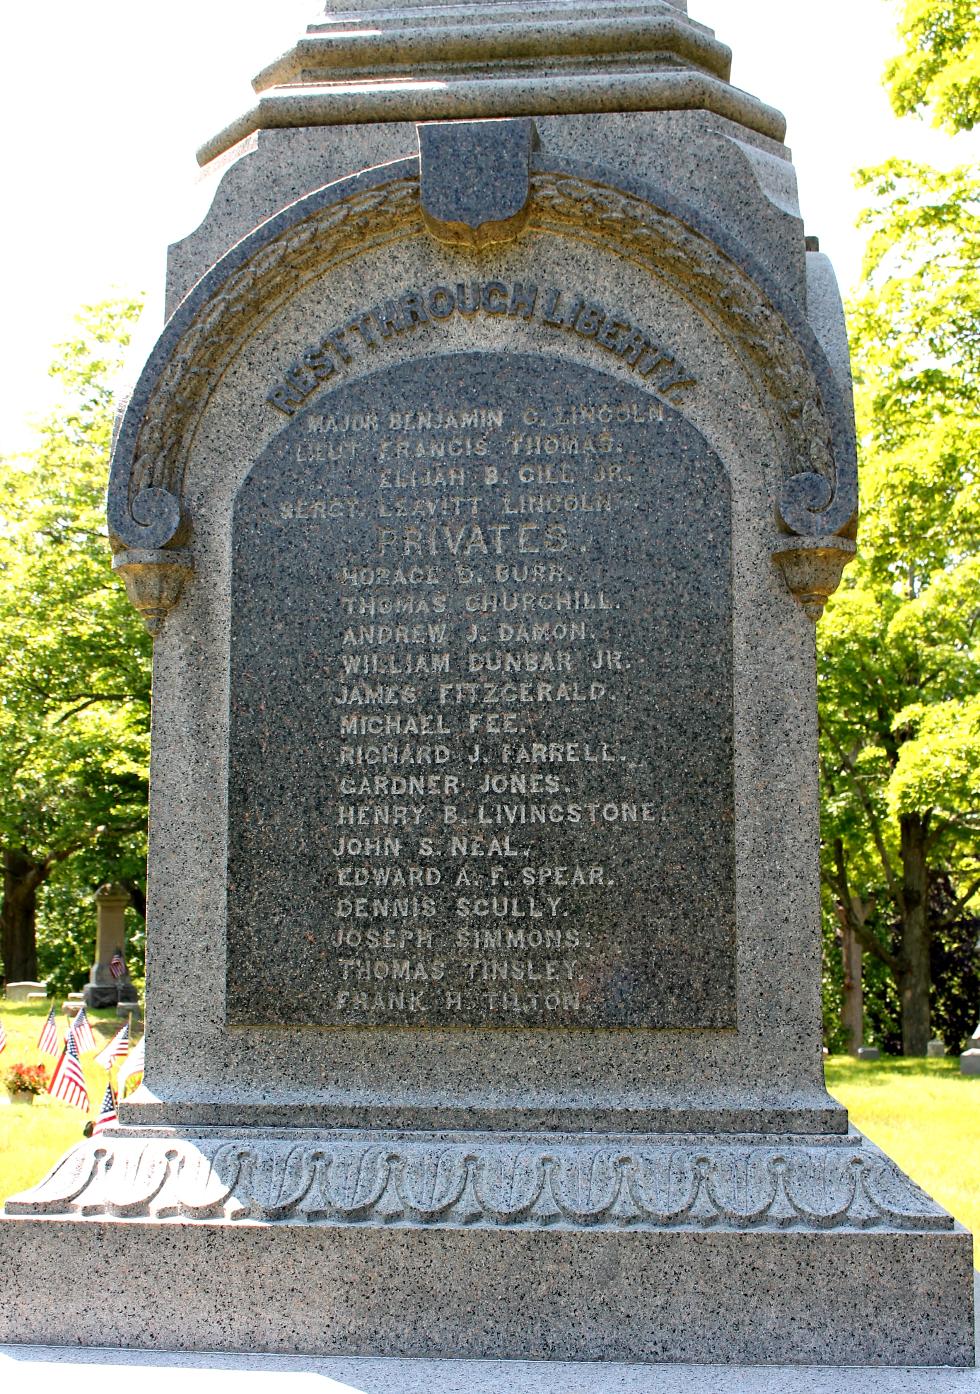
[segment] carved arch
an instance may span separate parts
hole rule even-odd
[[[627,257],[662,278],[665,274],[734,347],[773,403],[784,436],[783,489],[776,503],[780,524],[790,533],[808,537],[854,533],[857,506],[856,448],[852,412],[823,350],[806,319],[774,285],[749,252],[710,219],[651,191],[635,191],[621,178],[615,187],[596,178],[591,171],[566,166],[564,170],[533,176],[530,227],[569,233]]]
[[[164,567],[170,580],[168,595],[139,605],[154,629],[192,562],[185,548],[191,528],[181,506],[184,468],[191,440],[215,383],[255,328],[308,279],[370,249],[425,233],[420,206],[418,160],[408,159],[323,187],[266,221],[227,253],[196,286],[172,317],[148,360],[124,416],[113,455],[108,498],[110,537],[118,567],[132,584],[151,567]],[[671,279],[736,349],[766,390],[782,427],[784,484],[776,506],[782,529],[813,546],[817,540],[853,535],[857,496],[853,421],[835,376],[809,325],[743,249],[707,218],[653,191],[606,183],[600,172],[568,166],[532,171],[528,228],[591,241]]]

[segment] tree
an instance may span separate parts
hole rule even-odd
[[[112,405],[110,384],[140,307],[122,300],[84,309],[77,338],[64,345],[52,370],[63,388],[63,400],[42,425],[39,448],[30,456],[5,459],[0,468],[0,715],[0,845],[4,875],[0,922],[4,973],[8,980],[37,977],[36,922],[39,892],[54,872],[82,854],[99,879],[141,878],[146,813],[149,706],[149,639],[110,569],[104,510]]]
[[[938,935],[963,919],[978,902],[980,882],[980,480],[980,178],[968,168],[943,172],[894,161],[860,176],[874,199],[863,219],[870,230],[862,293],[849,309],[861,457],[863,518],[860,555],[828,609],[820,634],[821,761],[824,783],[824,880],[845,929],[890,970],[900,994],[904,1053],[924,1055],[930,1032],[930,959]],[[948,894],[934,894],[940,875]]]
[[[980,13],[975,0],[905,0],[899,24],[899,34],[905,49],[886,66],[885,77],[897,115],[905,115],[931,107],[934,123],[952,132],[972,129],[980,119]]]

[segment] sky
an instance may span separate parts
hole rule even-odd
[[[291,45],[322,7],[314,0],[48,0],[43,4],[4,6],[0,42],[8,56],[0,97],[0,127],[5,133],[2,172],[6,195],[0,229],[0,301],[4,322],[0,345],[0,455],[30,447],[30,422],[50,403],[52,388],[47,373],[53,345],[69,335],[77,308],[117,292],[160,292],[166,245],[196,227],[208,204],[195,157],[196,147],[252,103],[251,76]],[[846,290],[858,277],[863,236],[853,228],[862,201],[852,182],[852,170],[896,155],[943,165],[980,157],[980,132],[952,140],[917,119],[895,119],[879,82],[885,60],[895,50],[896,0],[691,0],[689,12],[734,50],[732,82],[786,113],[807,231],[818,236]]]

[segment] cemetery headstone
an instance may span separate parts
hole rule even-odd
[[[131,904],[131,896],[125,888],[114,884],[108,884],[99,888],[94,897],[96,908],[96,937],[95,960],[90,971],[90,980],[82,993],[85,1006],[96,1008],[125,1005],[129,1011],[138,1008],[138,999],[126,965],[126,930],[125,911]]]
[[[859,1133],[824,1087],[821,1042],[814,624],[856,546],[856,465],[846,339],[832,267],[803,229],[781,115],[729,84],[730,52],[680,4],[651,0],[519,14],[512,7],[403,4],[327,14],[255,80],[260,102],[200,152],[217,185],[210,214],[168,256],[169,319],[119,423],[108,496],[113,563],[155,637],[145,1084],[119,1107],[119,1125],[78,1146],[35,1188],[6,1202],[0,1253],[19,1285],[0,1302],[0,1340],[468,1357],[744,1363],[968,1364],[973,1355],[971,1239]],[[128,1258],[126,1291],[110,1313],[90,1286],[38,1303],[62,1245],[90,1264],[123,1234]]]
[[[966,1075],[980,1075],[980,1024],[967,1043],[967,1048],[960,1054],[960,1072]]]
[[[15,982],[10,982],[5,985],[4,996],[6,1000],[16,1002],[27,1001],[34,995],[38,993],[45,995],[45,983],[29,980]]]

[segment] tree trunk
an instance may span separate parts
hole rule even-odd
[[[862,948],[848,922],[846,916],[842,917],[843,999],[841,1016],[843,1029],[847,1037],[847,1048],[850,1054],[856,1055],[863,1042],[863,1019]]]
[[[3,853],[3,899],[0,908],[0,947],[2,951],[4,977],[6,982],[37,981],[36,920],[36,891],[47,875],[46,864],[36,862],[24,852],[5,849]]]
[[[926,830],[923,818],[917,814],[907,814],[900,817],[904,912],[902,920],[902,954],[903,966],[899,984],[901,997],[903,1052],[905,1056],[925,1056],[930,1035],[930,993],[931,981],[929,956],[928,891],[928,871],[926,859]]]
[[[146,904],[145,893],[142,885],[133,879],[123,878],[119,882],[126,890],[130,896],[133,908],[145,921],[146,917]]]

